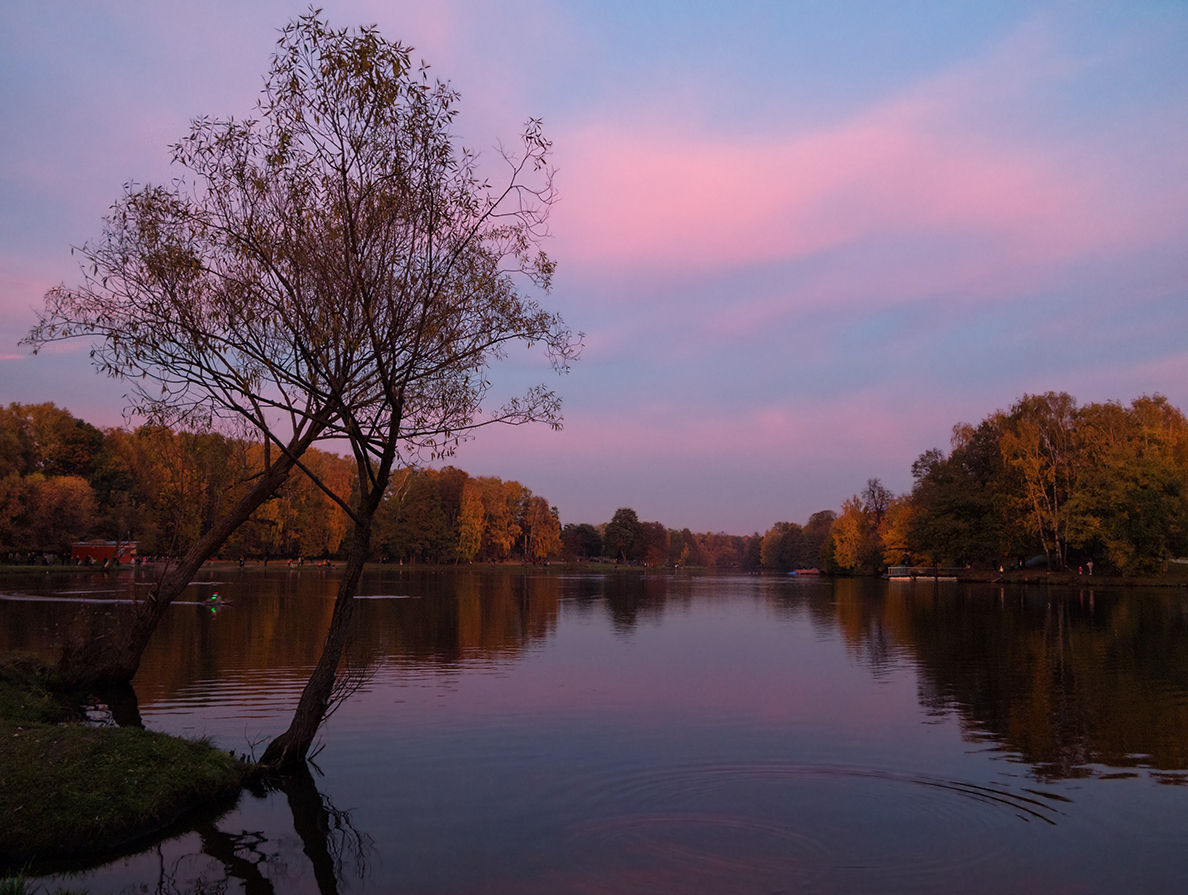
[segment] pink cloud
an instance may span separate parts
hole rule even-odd
[[[1011,237],[1021,253],[1062,257],[1102,239],[1084,188],[1040,158],[993,149],[957,135],[928,135],[898,109],[832,132],[754,147],[693,140],[676,134],[624,135],[599,126],[567,139],[581,147],[569,165],[564,214],[566,254],[583,264],[623,264],[704,270],[737,264],[802,257],[871,236],[941,231]]]
[[[783,402],[736,410],[703,407],[677,398],[603,411],[578,410],[567,416],[564,431],[555,433],[529,427],[516,429],[491,427],[460,451],[459,464],[464,468],[475,458],[521,457],[528,453],[537,462],[559,461],[582,468],[614,458],[629,457],[638,468],[663,468],[672,462],[745,463],[781,458],[792,464],[800,457],[826,460],[894,453],[918,454],[920,432],[932,429],[937,409],[926,401],[900,407],[889,400],[883,387],[876,386],[835,400],[793,395]]]
[[[564,201],[555,214],[565,260],[591,267],[701,275],[754,263],[784,262],[870,242],[930,246],[928,259],[829,270],[818,285],[820,302],[859,297],[868,302],[872,288],[887,301],[932,290],[957,290],[980,297],[1002,293],[1003,277],[1033,285],[1065,262],[1103,252],[1125,251],[1183,230],[1188,195],[1171,149],[1153,151],[1140,134],[1101,139],[1116,126],[1103,123],[1101,133],[1077,140],[1033,123],[1041,110],[1028,107],[1030,89],[1076,75],[1077,65],[1052,50],[1041,29],[1033,27],[986,59],[926,83],[840,123],[805,132],[788,131],[776,136],[706,134],[692,128],[639,123],[660,118],[643,114],[600,120],[558,138]],[[1138,171],[1136,156],[1157,170]],[[1163,168],[1167,183],[1152,189]]]

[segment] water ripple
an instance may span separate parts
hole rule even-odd
[[[666,891],[732,892],[809,891],[906,891],[961,878],[973,868],[1003,856],[1012,837],[1001,834],[1018,821],[1054,826],[1062,816],[1050,793],[1017,791],[958,780],[874,768],[834,765],[769,763],[706,765],[640,773],[592,783],[580,797],[595,817],[568,830],[567,846],[582,880],[581,891],[604,893]]]

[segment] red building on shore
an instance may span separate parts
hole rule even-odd
[[[89,560],[94,564],[102,564],[109,561],[113,561],[117,563],[131,563],[135,561],[136,555],[137,542],[131,541],[107,541],[96,540],[84,542],[77,542],[72,544],[71,558],[73,562],[86,564]]]

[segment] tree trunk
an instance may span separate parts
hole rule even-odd
[[[325,639],[321,656],[302,693],[289,728],[269,744],[262,756],[260,763],[282,767],[303,763],[330,705],[338,667],[345,646],[354,607],[354,598],[365,562],[370,552],[372,511],[361,517],[355,526],[354,538],[337,594],[329,629]]]
[[[137,605],[133,622],[127,630],[116,630],[111,635],[82,644],[67,642],[56,670],[63,683],[73,686],[109,686],[129,683],[136,672],[152,634],[171,603],[184,591],[200,568],[236,529],[285,482],[296,463],[293,450],[282,454],[257,481],[253,488],[236,503],[188,552],[179,564],[164,575],[151,590],[145,600]]]
[[[359,505],[354,514],[353,538],[320,658],[302,693],[289,728],[269,744],[261,758],[261,764],[283,767],[303,764],[319,728],[331,707],[337,671],[345,646],[354,607],[354,598],[363,569],[371,549],[372,525],[387,488],[395,453],[395,441],[389,441],[379,461],[377,469],[370,471],[365,468],[366,459],[360,459],[358,478],[360,497]]]

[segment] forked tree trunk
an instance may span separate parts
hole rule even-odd
[[[330,624],[319,660],[302,693],[288,729],[269,744],[260,760],[263,764],[283,767],[304,763],[319,728],[330,706],[338,668],[346,643],[354,606],[354,598],[364,565],[370,552],[372,519],[375,513],[373,508],[355,524],[353,541],[338,590]]]
[[[204,562],[211,557],[234,531],[286,481],[296,462],[291,453],[282,453],[255,484],[187,553],[180,563],[164,575],[151,590],[145,600],[136,606],[134,620],[126,630],[118,630],[84,644],[66,644],[56,670],[61,680],[71,686],[107,687],[129,683],[137,671],[144,652],[156,627],[170,605],[187,587]]]

